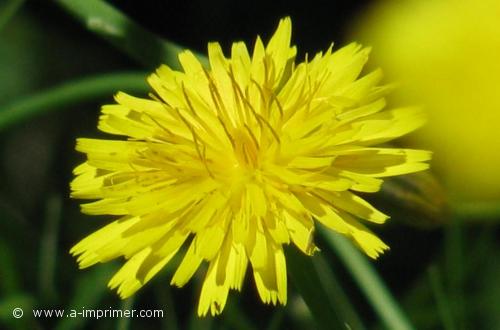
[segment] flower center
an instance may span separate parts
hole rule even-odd
[[[244,170],[252,172],[259,167],[259,145],[253,133],[246,126],[244,127],[248,129],[242,129],[240,128],[235,131],[233,135],[234,143],[234,150],[238,164]]]

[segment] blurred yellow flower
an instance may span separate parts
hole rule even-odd
[[[384,71],[389,78],[400,81],[404,86],[393,95],[405,101],[424,105],[428,112],[429,124],[416,135],[416,146],[429,148],[435,152],[434,166],[444,178],[452,196],[459,200],[500,199],[500,193],[500,23],[500,2],[496,0],[445,0],[428,1],[413,0],[409,1],[381,1],[358,21],[360,25],[354,28],[354,36],[374,46],[377,50],[374,62],[384,67]]]
[[[82,268],[122,256],[128,260],[110,281],[109,286],[117,289],[122,298],[132,295],[168,263],[184,244],[189,246],[170,283],[180,287],[187,283],[205,260],[209,267],[202,287],[198,315],[217,314],[223,310],[230,289],[240,290],[249,262],[258,292],[263,302],[285,304],[287,299],[287,277],[283,245],[292,242],[307,255],[314,252],[314,219],[328,227],[349,237],[370,257],[375,258],[388,247],[357,219],[383,224],[387,217],[355,193],[379,191],[383,177],[425,170],[430,156],[428,151],[375,147],[371,145],[391,140],[412,131],[423,123],[422,113],[413,107],[384,110],[387,87],[378,86],[382,74],[378,69],[358,79],[370,51],[354,43],[332,53],[331,49],[295,66],[296,48],[290,46],[291,20],[284,18],[267,46],[258,37],[251,56],[242,42],[233,43],[230,58],[224,56],[219,43],[209,43],[208,50],[210,69],[205,69],[190,51],[178,55],[183,71],[175,71],[163,65],[147,79],[155,93],[149,100],[119,93],[115,96],[117,104],[103,106],[99,126],[103,132],[128,137],[124,140],[78,139],[77,150],[86,154],[88,160],[74,170],[76,177],[71,185],[72,197],[99,200],[81,205],[84,213],[117,215],[119,219],[87,237],[72,248]]]

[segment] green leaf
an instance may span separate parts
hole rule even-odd
[[[332,266],[327,263],[323,255],[318,254],[315,258],[312,259],[316,271],[320,279],[322,285],[329,299],[328,301],[330,305],[335,306],[334,307],[345,322],[349,327],[351,329],[361,330],[365,328],[359,316],[356,312],[348,297],[337,278],[332,270]]]
[[[174,68],[178,68],[179,64],[177,58],[177,54],[183,50],[183,48],[171,42],[162,39],[143,28],[118,10],[103,1],[97,0],[55,0],[59,5],[71,14],[89,30],[99,35],[117,47],[148,68],[153,69],[163,63],[167,64]]]
[[[329,290],[325,288],[323,281],[312,260],[318,256],[309,257],[303,254],[294,247],[291,247],[286,250],[287,264],[291,280],[294,286],[298,291],[304,300],[313,316],[317,324],[320,329],[348,329],[348,320],[340,314],[340,310],[336,308],[328,294]]]
[[[148,91],[146,80],[146,74],[139,72],[125,72],[94,76],[74,81],[68,82],[60,86],[52,88],[48,90],[24,97],[12,103],[6,105],[0,106],[0,131],[25,120],[63,108],[76,103],[94,99],[99,97],[108,96],[120,90],[132,92],[140,92],[144,93]]]
[[[386,286],[366,257],[346,238],[330,230],[320,227],[320,231],[332,248],[337,254],[353,277],[375,311],[388,329],[397,329],[399,330],[414,329],[410,322],[403,312]]]

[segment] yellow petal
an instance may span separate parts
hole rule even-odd
[[[341,213],[342,217],[349,227],[349,232],[352,239],[370,258],[376,259],[380,254],[389,249],[389,247],[381,240],[368,229],[353,218],[349,214]]]
[[[383,213],[378,210],[369,203],[362,198],[353,193],[348,191],[340,192],[328,192],[322,191],[317,194],[323,197],[323,198],[336,208],[344,210],[361,218],[377,223],[383,223],[390,217]]]
[[[113,277],[107,285],[112,289],[117,288],[121,298],[124,299],[132,295],[158,273],[175,254],[177,250],[169,255],[162,257],[156,257],[151,258],[151,248],[147,248],[136,254],[129,260],[125,264]]]
[[[171,284],[180,287],[184,286],[190,279],[194,274],[199,267],[204,258],[195,253],[195,244],[192,242],[182,261],[178,267],[171,281]]]
[[[312,255],[317,249],[314,243],[314,222],[309,218],[305,217],[301,217],[292,213],[287,212],[283,212],[283,215],[286,222],[286,226],[288,229],[290,237],[293,243],[303,252],[308,255]]]
[[[271,71],[274,75],[270,77],[270,83],[272,87],[278,89],[281,81],[283,77],[287,78],[294,58],[296,54],[296,47],[290,47],[291,35],[291,21],[289,17],[280,20],[279,25],[275,33],[271,38],[266,48],[266,53],[270,55],[272,59],[273,66]]]
[[[70,249],[70,254],[77,256],[80,268],[85,268],[95,264],[95,263],[107,261],[121,255],[121,249],[123,246],[123,241],[119,240],[123,232],[141,220],[137,217],[125,217],[111,223],[95,232],[83,239]],[[101,248],[107,245],[111,247],[105,250]]]
[[[254,278],[261,300],[265,303],[271,303],[275,306],[278,301],[282,304],[286,304],[287,299],[286,272],[286,266],[282,248],[269,243],[267,254],[267,264],[265,268],[254,268]]]
[[[392,176],[415,172],[427,169],[429,165],[423,162],[428,161],[431,157],[431,152],[420,150],[405,149],[383,148],[352,148],[348,151],[340,152],[333,165],[337,168],[348,171],[369,176],[378,177]]]
[[[193,244],[195,244],[195,253],[206,260],[212,260],[219,250],[222,244],[226,234],[225,229],[218,225],[213,226],[205,228],[196,235]]]
[[[221,285],[217,284],[216,280],[216,276],[217,270],[219,266],[219,258],[217,258],[211,262],[202,287],[198,308],[198,316],[204,316],[210,311],[211,315],[214,316],[221,313],[225,306],[227,300],[227,296],[229,291],[229,285],[227,282]]]

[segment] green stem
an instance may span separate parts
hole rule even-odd
[[[392,295],[375,270],[365,257],[357,250],[349,240],[344,237],[329,230],[321,228],[321,232],[331,245],[355,280],[366,297],[382,321],[388,329],[395,329],[399,330],[414,329],[410,322],[400,308]]]
[[[174,68],[179,68],[179,64],[177,58],[177,54],[183,50],[183,48],[171,42],[165,40],[148,31],[133,21],[125,15],[110,5],[100,0],[55,0],[61,7],[72,15],[88,29],[102,37],[119,49],[125,52],[144,66],[151,69],[156,68],[160,63],[165,63]],[[201,57],[200,60],[205,61]]]
[[[110,95],[120,90],[125,90],[133,92],[146,92],[148,89],[145,79],[145,73],[132,73],[120,73],[108,74],[86,78],[66,83],[60,86],[32,95],[27,96],[11,103],[0,107],[0,131],[20,122],[27,119],[54,111],[76,103]]]
[[[0,4],[0,31],[7,23],[16,13],[21,7],[24,4],[25,0],[9,0],[11,1],[6,1],[2,4]]]

